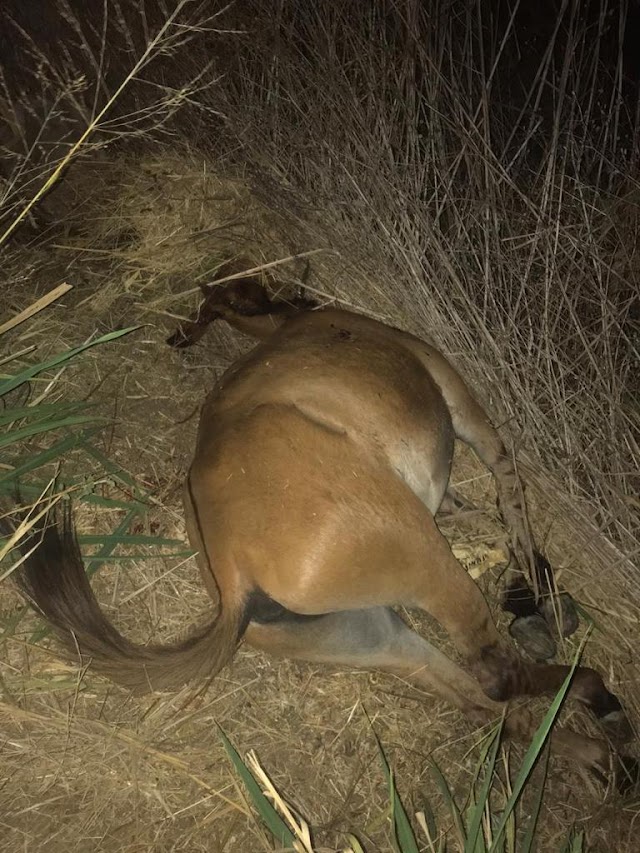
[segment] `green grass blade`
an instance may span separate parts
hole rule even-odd
[[[392,816],[394,846],[399,853],[419,853],[419,848],[408,817],[400,798],[396,790],[393,775],[378,736],[370,723],[378,750],[383,769],[389,788],[391,818]]]
[[[485,757],[485,773],[476,804],[471,815],[468,825],[467,836],[464,848],[464,853],[476,853],[480,833],[482,818],[490,793],[495,771],[497,756],[501,741],[502,726],[496,730],[484,753]],[[484,838],[482,836],[480,847],[481,852],[485,850]]]
[[[81,502],[113,509],[121,509],[127,511],[134,510],[141,515],[147,508],[143,501],[108,498],[89,492],[80,492],[75,499]],[[45,484],[30,484],[20,483],[19,488],[20,496],[24,498],[31,498],[36,499],[42,495],[45,489]],[[14,498],[16,491],[16,483],[12,480],[0,480],[0,495],[5,495]],[[76,485],[76,481],[72,478],[68,483],[69,487]]]
[[[135,545],[139,545],[152,547],[177,546],[183,547],[185,543],[182,540],[142,534],[124,534],[116,536],[112,534],[83,534],[78,536],[78,540],[81,545],[97,545],[118,547],[116,546],[129,547]]]
[[[98,494],[88,493],[79,495],[78,500],[82,502],[110,509],[120,509],[128,512],[133,511],[139,515],[145,514],[147,508],[146,504],[141,501],[131,499],[127,500],[123,499],[104,497]]]
[[[263,822],[277,841],[283,846],[293,848],[295,838],[293,834],[266,797],[250,771],[220,726],[217,727],[226,752],[234,767],[246,787],[252,802]]]
[[[494,836],[494,840],[489,853],[493,853],[497,849],[496,845],[503,833],[533,768],[546,743],[567,693],[586,640],[587,634],[577,653],[568,675],[560,689],[556,695],[535,734],[531,744],[524,757],[522,765],[514,784],[512,793],[508,800],[497,830]]]
[[[137,483],[131,476],[121,469],[97,449],[93,444],[86,442],[84,446],[85,451],[97,462],[98,462],[105,471],[115,479],[121,482],[130,489],[136,498],[141,498],[145,497],[147,493],[139,487]]]
[[[571,853],[583,853],[584,848],[585,834],[583,829],[576,832],[572,840]]]
[[[432,760],[431,765],[436,782],[453,818],[456,829],[458,833],[462,848],[464,848],[467,842],[466,832],[460,811],[448,785],[446,780],[437,764]]]
[[[421,810],[424,817],[424,827],[422,827],[426,834],[429,845],[429,850],[434,851],[434,847],[435,841],[438,836],[438,831],[435,816],[428,799],[424,799]],[[439,849],[441,849],[445,840],[441,838]]]
[[[113,563],[140,562],[151,559],[187,559],[196,553],[191,549],[184,549],[179,551],[174,551],[146,553],[137,553],[123,555],[119,554],[112,554],[107,557],[83,554],[83,561],[87,567],[96,563],[101,564],[105,562]],[[7,541],[6,537],[0,537],[0,545]],[[87,573],[91,574],[96,570],[93,569]],[[8,555],[5,559],[9,559]]]
[[[493,845],[491,849],[492,853],[505,853],[506,845],[504,832],[500,839]],[[511,850],[510,853],[515,853],[515,851]]]
[[[31,437],[65,427],[76,426],[90,423],[95,424],[106,423],[107,419],[94,415],[85,414],[87,415],[73,415],[65,417],[38,422],[21,428],[12,430],[7,434],[0,437],[0,449],[6,448],[13,444]]]
[[[92,555],[92,560],[102,563],[106,562],[112,557],[114,549],[118,546],[117,545],[120,536],[125,536],[131,525],[138,517],[141,513],[135,505],[125,516],[116,527],[110,538],[110,542],[104,544],[96,554]],[[91,577],[97,570],[99,565],[95,565],[87,572]]]
[[[89,555],[83,555],[83,560],[87,567],[87,574],[93,574],[96,568],[106,562],[116,564],[120,564],[130,562],[140,562],[151,559],[185,559],[194,555],[194,550],[184,550],[161,553],[156,553],[148,554],[138,553],[127,555],[112,554],[107,557],[101,557]]]
[[[591,612],[586,609],[576,602],[574,602],[577,612],[580,617],[588,626],[592,626],[603,633],[606,633],[604,629],[600,623],[594,618]]]
[[[584,843],[585,841],[584,830],[576,831],[575,826],[572,826],[568,835],[567,840],[560,851],[560,853],[584,853],[585,849]]]
[[[396,842],[398,847],[399,853],[418,853],[418,847],[414,832],[405,809],[397,792],[395,785],[395,778],[393,773],[389,773],[389,784],[391,808],[391,812],[394,828]]]
[[[70,349],[47,360],[34,365],[7,379],[0,383],[0,397],[14,390],[43,372],[63,364],[78,355],[93,347],[115,340],[140,328],[140,326],[135,326],[111,332],[78,347]]]
[[[536,837],[537,828],[546,786],[549,761],[549,749],[544,752],[545,756],[542,775],[537,797],[533,807],[527,832],[523,840],[521,853],[533,853],[533,850]]]
[[[4,483],[10,482],[14,487],[11,491],[15,491],[15,481],[25,474],[42,467],[56,460],[67,456],[77,447],[88,438],[102,430],[103,426],[96,426],[78,433],[73,433],[58,441],[45,450],[30,456],[22,462],[18,461],[14,468],[0,476],[0,489]],[[19,492],[24,493],[22,484]]]
[[[7,408],[0,416],[0,426],[4,426],[11,423],[21,420],[44,420],[54,416],[61,417],[86,408],[95,407],[96,403],[88,403],[80,401],[73,402],[59,402],[12,408],[12,407]]]
[[[26,605],[19,608],[5,618],[2,623],[2,631],[0,634],[0,641],[4,640],[15,635],[16,630],[25,613],[30,609]]]
[[[125,515],[116,528],[113,534],[113,542],[103,546],[97,554],[92,556],[90,560],[91,565],[87,566],[87,575],[90,577],[94,575],[101,565],[108,561],[115,546],[117,536],[126,534],[134,520],[141,514],[140,510],[137,506],[133,506]],[[40,641],[50,633],[50,627],[45,625],[31,635],[30,641],[34,643]]]

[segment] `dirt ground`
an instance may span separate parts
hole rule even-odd
[[[203,695],[193,700],[191,691],[136,699],[88,671],[80,673],[57,656],[54,645],[27,642],[38,620],[30,616],[2,645],[0,723],[0,849],[8,851],[125,851],[256,852],[273,848],[250,809],[223,750],[217,727],[221,726],[242,754],[253,749],[283,795],[313,827],[318,848],[333,850],[346,846],[345,832],[355,832],[367,851],[392,850],[385,784],[371,727],[372,722],[396,774],[398,787],[411,813],[429,803],[447,828],[450,823],[429,764],[435,759],[462,804],[478,758],[481,735],[453,709],[391,676],[275,661],[245,647]],[[185,159],[166,157],[128,163],[88,165],[78,168],[47,205],[47,245],[29,243],[14,252],[3,291],[3,320],[63,280],[74,287],[61,301],[13,333],[11,348],[37,343],[39,354],[52,353],[117,327],[145,324],[131,335],[86,354],[59,379],[56,393],[68,399],[89,398],[114,422],[99,441],[100,450],[149,492],[146,530],[168,537],[185,539],[180,490],[194,444],[198,407],[215,378],[251,342],[221,325],[213,327],[195,350],[174,352],[163,342],[177,320],[197,304],[196,286],[222,261],[240,253],[258,264],[321,248],[255,200],[242,181],[224,180]],[[598,665],[637,721],[640,675],[635,657],[640,631],[634,601],[600,568],[589,563],[579,535],[567,530],[553,502],[537,502],[531,519],[563,583],[599,621],[587,647],[586,661]],[[95,584],[106,611],[127,635],[139,641],[171,639],[203,617],[211,606],[191,559],[115,563],[101,570]],[[540,850],[557,850],[572,824],[585,828],[593,851],[636,851],[637,804],[620,802],[578,769],[552,759],[541,824]],[[444,530],[495,602],[501,565],[495,554],[504,533],[498,522],[488,475],[468,452],[458,454],[452,483],[485,511],[443,521]],[[313,294],[339,298],[397,321],[385,283],[346,265],[343,246],[341,259],[325,251],[309,258],[309,275],[302,259],[277,269],[286,283],[304,280]],[[111,530],[114,512],[82,507],[76,516],[81,532]],[[0,616],[5,627],[21,604],[9,581],[0,588]],[[563,714],[583,731],[596,731],[586,716],[572,706]],[[439,632],[421,613],[405,615],[420,631]],[[583,635],[583,628],[561,652],[568,661]],[[516,770],[523,749],[513,746],[505,760]],[[102,486],[113,495],[123,488],[117,483]]]

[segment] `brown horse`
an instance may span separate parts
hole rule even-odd
[[[256,281],[246,280],[211,289],[196,320],[183,326],[169,342],[188,346],[210,320],[220,317],[263,341],[228,370],[209,395],[202,410],[196,450],[184,490],[187,529],[206,586],[219,606],[216,618],[184,641],[173,646],[138,646],[125,639],[102,614],[85,573],[68,510],[61,523],[46,526],[40,543],[16,574],[25,593],[52,624],[70,651],[77,652],[116,682],[136,692],[177,688],[190,680],[210,678],[231,659],[241,639],[272,654],[336,665],[387,670],[447,699],[480,724],[507,712],[505,730],[510,736],[531,737],[537,724],[527,709],[506,707],[512,697],[556,692],[570,671],[566,666],[528,662],[498,633],[483,595],[453,554],[433,518],[446,498],[455,438],[470,445],[495,476],[500,509],[510,534],[513,562],[505,606],[517,615],[511,632],[539,658],[552,655],[549,565],[535,549],[525,525],[521,491],[509,452],[456,371],[436,349],[411,335],[355,313],[334,309],[311,310],[307,302],[273,303]],[[594,669],[577,668],[568,694],[586,705],[621,741],[631,730],[620,704]],[[606,742],[559,728],[552,739],[554,749],[601,774],[636,769],[632,759],[612,755]],[[407,627],[392,606],[422,607],[445,628],[465,664],[466,670]],[[533,596],[518,565],[525,565],[540,577],[541,595]],[[565,595],[560,608],[565,633],[576,628],[570,601]]]

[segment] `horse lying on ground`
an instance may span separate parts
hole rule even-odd
[[[332,308],[313,311],[305,300],[290,305],[271,301],[258,282],[249,279],[210,289],[198,316],[169,339],[173,346],[187,346],[217,317],[263,341],[227,371],[204,402],[194,458],[183,490],[187,529],[204,582],[219,609],[216,618],[182,642],[174,645],[137,646],[122,636],[101,612],[85,573],[70,513],[41,531],[41,541],[16,573],[20,586],[37,609],[50,621],[67,647],[118,683],[138,693],[178,688],[190,681],[209,679],[230,660],[241,640],[270,654],[342,666],[390,671],[453,703],[480,725],[506,713],[505,732],[512,737],[531,738],[537,725],[529,710],[506,706],[513,697],[556,692],[570,668],[538,662],[555,651],[550,629],[555,611],[566,634],[578,623],[568,595],[553,600],[551,570],[528,536],[520,488],[511,455],[456,371],[436,349],[416,337],[357,314]],[[516,616],[510,633],[539,660],[529,663],[497,630],[483,595],[453,554],[433,518],[446,499],[455,438],[470,445],[495,476],[501,512],[510,535],[512,562],[505,604]],[[551,747],[602,776],[612,773],[621,787],[638,771],[633,759],[612,753],[607,742],[557,728]],[[619,743],[632,734],[622,707],[595,670],[580,666],[575,672],[569,695],[586,705]],[[444,627],[466,665],[464,669],[408,627],[392,608],[399,605],[424,609]],[[533,572],[541,588],[536,596],[527,585],[521,565]],[[25,555],[34,543],[24,542]]]

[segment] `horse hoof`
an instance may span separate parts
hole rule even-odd
[[[640,794],[640,761],[632,756],[621,755],[616,757],[615,768],[615,782],[617,791],[622,796],[627,797],[634,797]]]
[[[635,740],[635,733],[624,711],[620,709],[611,712],[600,718],[600,722],[607,736],[612,743],[616,745],[623,745]]]
[[[576,631],[579,625],[579,617],[575,603],[568,593],[562,593],[557,595],[546,597],[543,599],[538,608],[540,613],[544,618],[552,631],[563,637],[569,637]]]
[[[548,624],[540,614],[534,614],[529,616],[516,617],[509,626],[509,632],[513,639],[536,661],[541,661],[553,658],[556,653],[556,644],[551,634]]]

